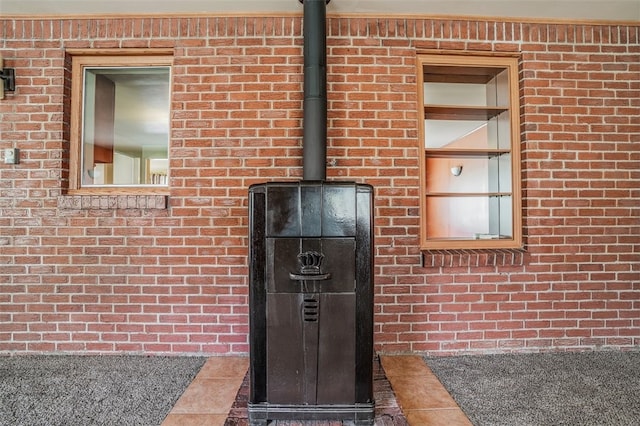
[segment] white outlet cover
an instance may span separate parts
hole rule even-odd
[[[17,164],[19,160],[18,151],[19,153],[18,149],[14,148],[6,148],[4,151],[4,160],[5,164]]]

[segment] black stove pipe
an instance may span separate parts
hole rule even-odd
[[[326,180],[327,112],[326,67],[326,6],[331,0],[299,0],[304,6],[303,26],[304,48],[304,84],[303,125],[303,180]]]

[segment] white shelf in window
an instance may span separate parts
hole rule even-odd
[[[443,105],[426,105],[424,108],[424,113],[425,119],[438,120],[489,120],[504,112],[508,111],[508,107],[475,106]]]
[[[449,148],[445,149],[435,148],[431,149],[427,148],[425,152],[426,157],[431,158],[467,157],[468,158],[481,158],[488,157],[486,158],[496,157],[501,155],[510,153],[510,149],[491,149],[487,148],[483,149],[461,149],[457,148],[451,149]]]

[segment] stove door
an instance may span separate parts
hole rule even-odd
[[[353,403],[355,396],[356,329],[355,324],[355,293],[269,293],[267,298],[267,400],[273,404],[348,404]]]
[[[353,402],[355,395],[356,330],[355,319],[356,305],[355,282],[355,238],[269,238],[267,242],[267,398],[271,404],[347,404]]]

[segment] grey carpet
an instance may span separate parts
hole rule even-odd
[[[139,425],[150,426],[159,425],[205,362],[207,358],[197,357],[94,356],[16,356],[12,357],[0,357],[0,425],[22,426],[51,425],[77,426],[100,425]]]
[[[425,361],[458,403],[475,426],[510,425],[640,425],[640,352],[591,352],[584,353],[522,354],[444,357],[426,357]]]

